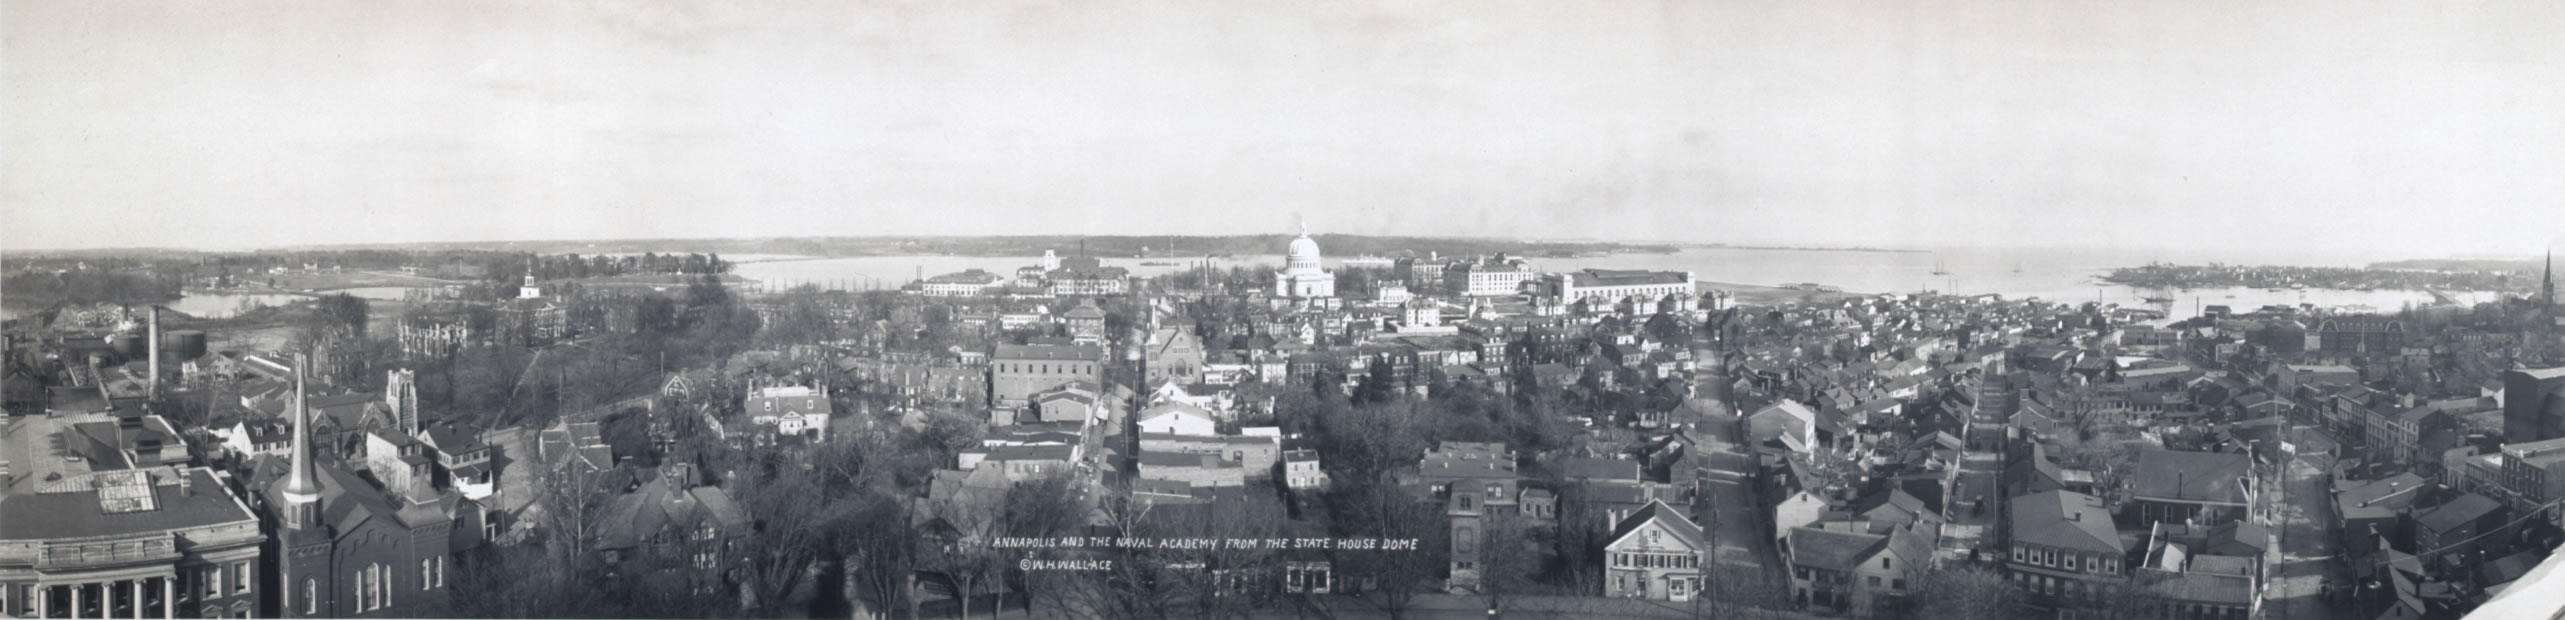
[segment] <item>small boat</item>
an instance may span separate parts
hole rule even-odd
[[[1941,260],[1937,259],[1935,267],[1931,273],[1934,275],[1949,275],[1945,265]]]

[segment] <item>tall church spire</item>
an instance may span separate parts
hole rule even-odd
[[[2542,303],[2551,310],[2555,302],[2555,293],[2553,277],[2553,247],[2547,251],[2542,281]]]
[[[308,363],[308,355],[297,353],[293,367],[294,381],[294,430],[290,469],[282,493],[287,504],[287,524],[289,528],[299,529],[310,527],[313,523],[320,494],[311,454],[309,420],[310,416],[306,402],[305,367]]]

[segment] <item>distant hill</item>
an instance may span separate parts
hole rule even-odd
[[[560,254],[704,252],[726,254],[785,254],[819,256],[954,255],[966,256],[1029,256],[1050,250],[1067,257],[1082,252],[1101,257],[1197,257],[1211,255],[1264,255],[1281,253],[1295,234],[1222,236],[1094,236],[1058,235],[963,237],[865,237],[515,241],[327,246],[295,249],[348,249],[371,248],[410,250],[472,249]],[[1676,244],[1593,241],[1541,241],[1483,238],[1379,236],[1321,234],[1312,236],[1328,256],[1389,255],[1404,252],[1462,255],[1504,253],[1534,257],[1553,257],[1613,253],[1671,253],[1681,248]]]

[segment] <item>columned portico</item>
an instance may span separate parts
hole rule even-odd
[[[169,574],[116,580],[106,580],[65,583],[38,583],[33,589],[32,616],[41,619],[59,618],[112,620],[157,618],[171,620],[176,617],[175,578]]]

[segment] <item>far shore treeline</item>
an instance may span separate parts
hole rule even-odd
[[[322,246],[219,253],[172,249],[14,251],[0,255],[13,271],[23,261],[39,259],[71,260],[105,256],[276,255],[304,252],[345,252],[372,251],[396,254],[465,250],[505,253],[580,254],[700,253],[842,257],[933,254],[975,256],[1036,256],[1049,249],[1067,254],[1082,250],[1099,257],[1173,257],[1221,255],[1263,255],[1292,238],[1289,234],[1217,236],[1100,236],[1054,235],[938,237],[929,236],[513,241]],[[1502,253],[1538,257],[1549,257],[1604,253],[1661,253],[1678,251],[1682,246],[1670,243],[1632,243],[1586,240],[1563,241],[1484,238],[1383,236],[1316,234],[1316,238],[1338,256],[1381,255],[1404,252],[1470,255]]]

